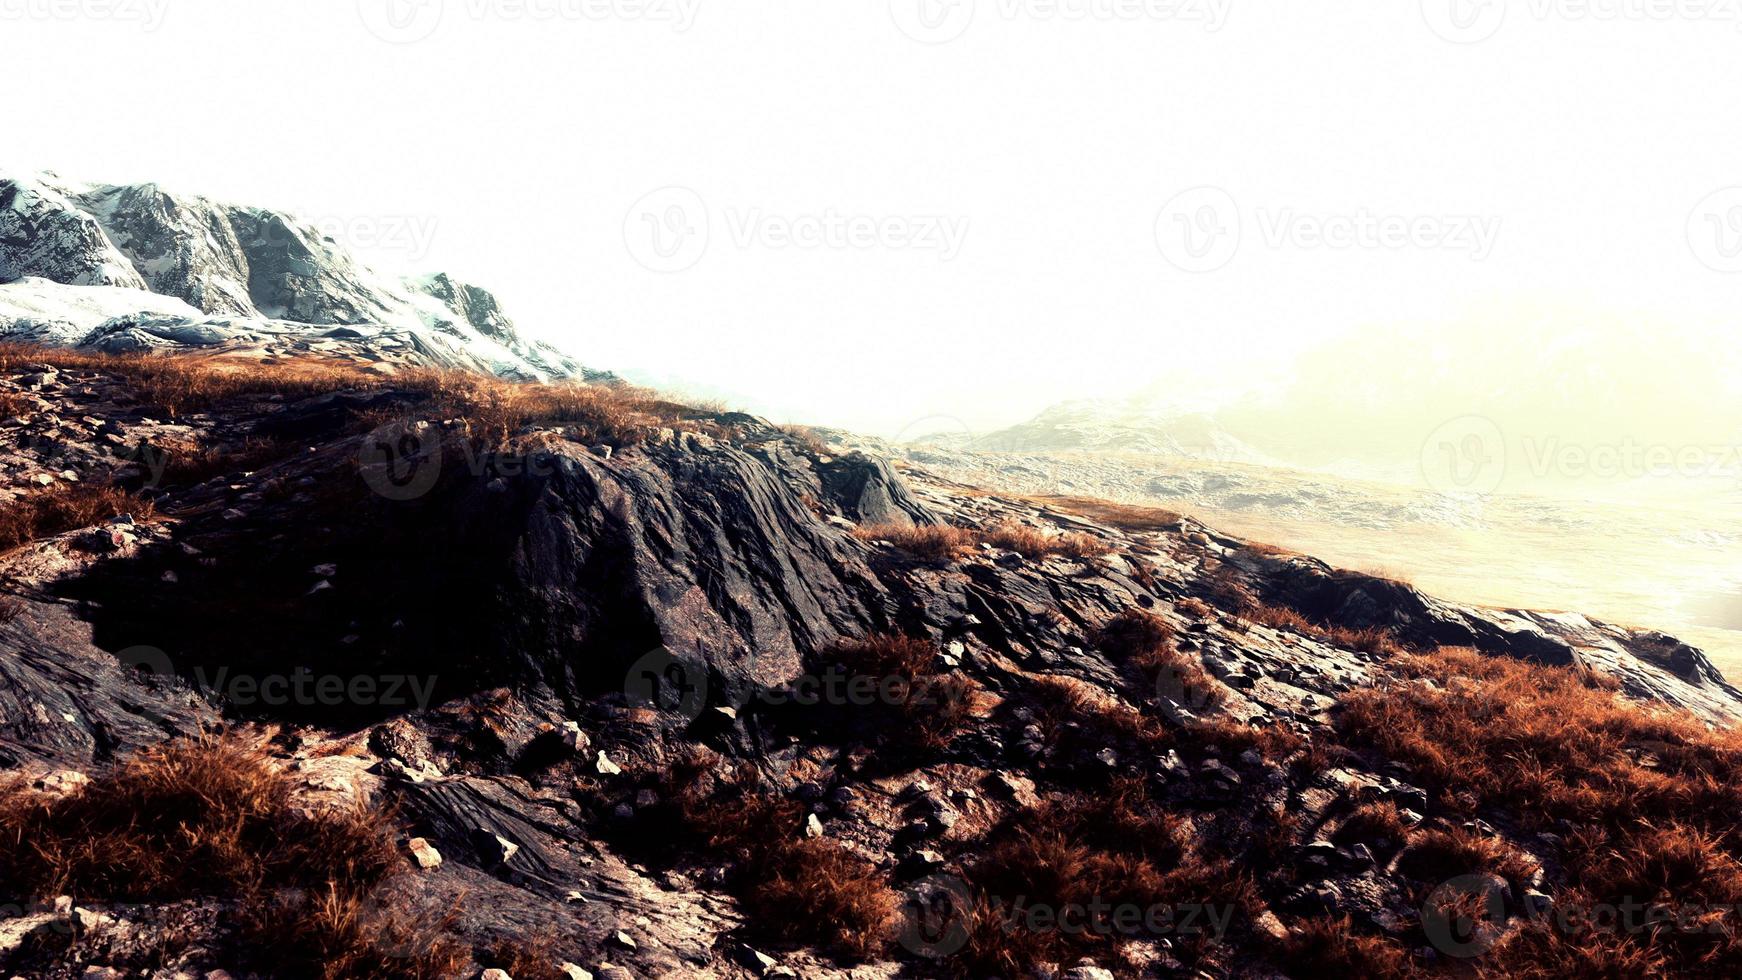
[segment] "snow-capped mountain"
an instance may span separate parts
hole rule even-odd
[[[0,337],[119,351],[184,347],[316,351],[407,364],[472,368],[510,377],[536,379],[586,375],[582,365],[549,345],[522,338],[490,292],[442,274],[398,279],[377,274],[306,222],[270,209],[220,203],[198,196],[171,193],[156,185],[72,185],[51,176],[13,178],[0,175]]]
[[[1029,452],[1077,450],[1152,454],[1222,462],[1272,463],[1266,455],[1226,431],[1212,415],[1171,407],[1163,407],[1142,399],[1098,400],[1072,400],[1052,405],[1024,423],[986,434],[946,433],[924,436],[914,442],[982,451]]]

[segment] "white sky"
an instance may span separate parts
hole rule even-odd
[[[496,291],[518,322],[600,368],[638,369],[723,389],[776,416],[893,435],[912,419],[943,414],[986,428],[1015,421],[1058,399],[1133,393],[1168,377],[1207,391],[1232,391],[1286,369],[1289,357],[1365,328],[1393,331],[1397,351],[1546,308],[1576,325],[1585,311],[1733,338],[1742,285],[1742,267],[1742,190],[1707,198],[1742,183],[1742,16],[1717,0],[1573,2],[1206,0],[867,0],[856,2],[645,0],[285,0],[0,0],[0,56],[10,97],[0,163],[88,180],[138,181],[290,210],[335,226],[376,265],[394,272],[445,270]],[[1329,248],[1311,238],[1316,222],[1361,217],[1409,219],[1417,244]],[[829,216],[877,218],[858,245],[795,247],[778,236]],[[700,209],[708,232],[661,257],[648,220],[695,232]],[[1232,226],[1241,238],[1184,239]],[[929,228],[946,218],[951,254]]]

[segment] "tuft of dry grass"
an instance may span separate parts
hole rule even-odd
[[[1006,522],[986,529],[967,528],[945,525],[903,525],[887,524],[862,526],[854,531],[855,536],[866,541],[884,540],[920,558],[931,560],[948,560],[960,557],[983,543],[1018,553],[1031,559],[1060,555],[1080,559],[1101,556],[1111,552],[1111,547],[1091,535],[1076,533],[1050,534],[1037,529]]]
[[[130,514],[137,520],[149,519],[154,513],[152,503],[117,488],[90,484],[58,484],[0,505],[0,553],[39,539],[92,525],[122,514]]]
[[[1378,628],[1359,629],[1315,622],[1295,610],[1284,607],[1259,603],[1246,603],[1239,613],[1242,619],[1275,629],[1286,629],[1316,638],[1336,648],[1381,655],[1391,655],[1398,652],[1397,642],[1389,631]]]
[[[1419,881],[1436,885],[1460,876],[1494,873],[1515,884],[1527,880],[1535,869],[1535,863],[1497,838],[1461,828],[1423,830],[1416,834],[1398,859],[1397,867],[1400,872]]]
[[[778,941],[831,946],[868,959],[888,945],[898,898],[875,867],[829,839],[803,837],[804,807],[766,790],[754,772],[743,768],[723,777],[712,774],[718,763],[705,749],[673,765],[661,789],[661,813],[648,815],[650,820],[731,867],[730,884],[738,896],[754,931]],[[669,848],[673,839],[655,830],[657,846]]]
[[[896,547],[922,559],[940,561],[957,558],[969,552],[978,542],[978,538],[966,529],[945,525],[913,525],[881,524],[862,526],[854,530],[854,536],[865,541],[888,541]]]
[[[1387,938],[1359,932],[1349,918],[1316,917],[1297,924],[1289,938],[1281,944],[1280,955],[1296,975],[1308,976],[1361,978],[1365,980],[1406,980],[1423,974],[1405,950]]]
[[[1330,839],[1339,845],[1366,842],[1378,842],[1378,852],[1387,853],[1403,845],[1408,839],[1412,828],[1403,818],[1397,806],[1390,802],[1369,802],[1361,805],[1339,826]]]
[[[1158,532],[1177,528],[1183,518],[1180,514],[1163,508],[1120,503],[1096,498],[1062,495],[1038,495],[1025,498],[1035,503],[1096,521],[1122,530],[1141,532]]]
[[[277,895],[244,908],[241,925],[246,957],[256,962],[263,974],[315,978],[322,980],[443,980],[470,975],[472,952],[452,934],[454,914],[438,917],[414,915],[383,902],[330,884],[325,890]]]
[[[1248,916],[1263,908],[1252,882],[1228,862],[1202,854],[1189,827],[1154,799],[1141,779],[1122,779],[1101,790],[1016,813],[966,871],[975,906],[967,920],[968,945],[947,967],[962,976],[1026,976],[1043,963],[1069,962],[1078,955],[1119,956],[1120,932],[1104,921],[1089,928],[1037,928],[1020,914],[1023,908],[1080,909],[1127,907],[1150,909],[1194,903],[1226,908]],[[1175,954],[1191,960],[1209,944],[1209,935],[1174,934]]]
[[[1052,534],[1027,526],[1006,522],[977,533],[979,540],[1005,550],[1013,551],[1030,559],[1060,555],[1079,559],[1104,555],[1112,551],[1111,547],[1099,539],[1087,534],[1074,532]]]
[[[1138,674],[1150,688],[1178,703],[1197,709],[1220,704],[1225,694],[1204,670],[1200,662],[1181,653],[1173,646],[1174,630],[1159,616],[1141,609],[1131,609],[1119,614],[1099,629],[1091,639],[1095,646],[1110,657],[1114,663],[1124,665]]]
[[[1201,600],[1194,597],[1186,597],[1175,603],[1175,608],[1178,612],[1199,620],[1211,618],[1213,614],[1211,607]]]
[[[799,447],[814,456],[823,456],[829,454],[828,446],[820,431],[813,427],[800,425],[782,425],[779,429]]]

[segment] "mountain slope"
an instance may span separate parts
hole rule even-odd
[[[804,977],[1325,975],[1335,964],[1379,977],[1462,971],[1464,949],[1436,931],[1435,888],[1474,880],[1500,903],[1484,968],[1507,975],[1572,974],[1609,956],[1651,954],[1669,972],[1737,949],[1630,935],[1588,951],[1530,911],[1628,895],[1616,857],[1694,847],[1693,888],[1729,888],[1737,843],[1717,832],[1742,803],[1742,752],[1725,730],[1742,718],[1742,698],[1698,651],[1668,636],[1571,615],[1473,608],[1230,537],[1176,514],[1110,505],[1075,509],[1000,496],[798,438],[746,414],[689,409],[615,389],[518,387],[483,378],[431,383],[278,364],[240,375],[212,360],[153,363],[25,350],[0,357],[0,392],[17,414],[0,425],[11,513],[38,515],[17,547],[0,554],[0,762],[21,771],[24,810],[116,778],[107,765],[161,740],[221,729],[262,751],[314,813],[378,805],[405,869],[358,917],[421,912],[419,939],[457,942],[475,964],[549,977],[564,960],[601,976]],[[88,965],[278,976],[245,938],[260,897],[215,887],[143,905],[105,879],[35,880],[0,858],[0,885],[44,903],[27,940],[0,933],[0,964],[25,976],[78,977]],[[1219,925],[1207,932],[1156,919],[1132,932],[1062,931],[1006,914],[1014,901],[1049,909],[1095,900],[1142,909],[1211,908]],[[71,894],[81,941],[55,941],[57,894]]]
[[[0,335],[119,351],[181,347],[256,349],[270,337],[287,338],[294,344],[314,338],[338,339],[388,362],[475,369],[525,379],[583,376],[584,368],[549,345],[523,339],[489,292],[440,274],[397,281],[377,275],[311,225],[271,209],[221,204],[198,196],[171,193],[154,184],[75,187],[53,179],[0,178]],[[140,289],[185,305],[140,299]]]

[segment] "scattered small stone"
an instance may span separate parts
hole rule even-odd
[[[487,830],[474,831],[474,839],[478,846],[480,855],[488,864],[502,864],[510,860],[520,849],[518,844]]]
[[[425,869],[433,869],[440,866],[443,859],[438,850],[423,837],[415,837],[408,842],[408,850],[419,867]]]
[[[612,942],[624,949],[633,950],[637,949],[638,945],[632,936],[621,930],[616,930],[611,937]]]
[[[805,824],[804,833],[807,838],[819,838],[823,836],[825,832],[823,824],[817,814],[812,813],[808,815]]]
[[[572,721],[565,721],[561,727],[561,738],[565,746],[578,754],[584,752],[590,745],[590,739],[581,728],[578,722]]]
[[[601,750],[597,753],[595,768],[600,775],[618,775],[622,773],[622,768],[609,759],[605,751]]]
[[[72,770],[57,770],[42,777],[34,784],[36,788],[58,795],[69,794],[89,784],[90,778],[83,773]]]

